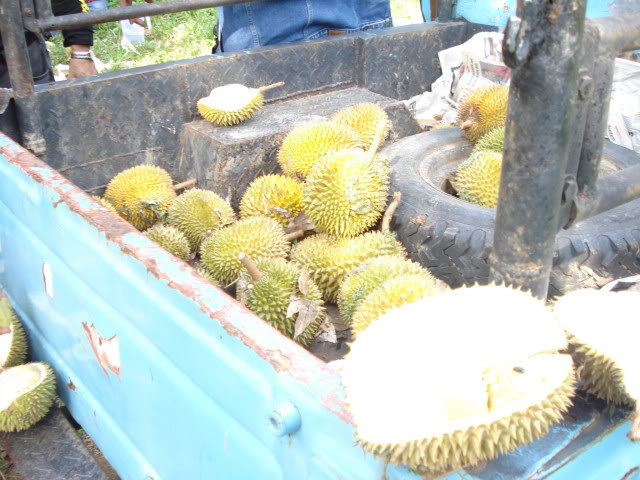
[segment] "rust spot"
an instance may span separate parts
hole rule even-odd
[[[637,467],[634,467],[625,473],[625,475],[619,480],[626,480],[635,472],[640,470],[640,466],[635,466]]]
[[[67,383],[68,388],[73,391],[75,391],[77,387],[75,385],[70,378],[69,381]]]
[[[107,376],[110,369],[113,372],[120,378],[120,363],[119,342],[116,334],[107,340],[99,334],[94,324],[89,326],[86,322],[82,322],[82,326],[89,340],[90,345],[100,365]]]
[[[425,217],[417,216],[419,217],[413,217],[409,218],[409,221],[417,225],[424,225],[426,221]]]
[[[64,200],[60,199],[54,202],[53,203],[53,207],[56,208],[60,204],[64,202],[62,201]]]

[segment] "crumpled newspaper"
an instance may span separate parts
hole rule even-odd
[[[614,143],[640,153],[640,63],[619,58],[615,61],[613,81],[607,128],[607,138]]]

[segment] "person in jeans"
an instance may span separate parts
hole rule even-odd
[[[389,0],[266,0],[220,7],[218,9],[217,44],[213,52],[232,52],[261,46],[321,38],[342,33],[349,33],[378,28],[392,27],[392,21]]]

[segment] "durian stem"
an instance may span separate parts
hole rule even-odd
[[[470,120],[465,120],[460,126],[461,129],[464,130],[472,127],[473,126],[473,122]]]
[[[254,281],[259,281],[265,275],[261,272],[260,272],[256,264],[253,259],[252,259],[244,253],[240,253],[238,256],[238,259],[247,270],[250,275]]]
[[[387,208],[383,216],[380,231],[383,233],[388,233],[390,230],[390,226],[391,220],[400,202],[401,198],[401,192],[395,192],[393,195],[393,199]]]
[[[193,178],[177,184],[175,184],[172,188],[175,190],[183,189],[194,185],[198,182],[196,178]]]
[[[263,93],[274,88],[275,88],[286,85],[284,84],[286,83],[281,81],[273,84],[261,87],[258,88],[258,91],[262,93]]]
[[[382,141],[382,137],[384,133],[385,129],[385,125],[387,120],[383,118],[379,122],[377,130],[370,147],[368,151],[369,156],[371,160],[373,160]]]
[[[285,238],[289,241],[297,240],[298,239],[304,236],[305,232],[304,229],[300,229],[292,232],[286,235]]]

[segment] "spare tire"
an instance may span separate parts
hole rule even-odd
[[[382,150],[391,163],[391,191],[402,191],[402,200],[395,214],[393,228],[413,259],[429,269],[432,273],[453,288],[476,283],[485,284],[489,281],[488,255],[492,249],[496,210],[468,203],[447,192],[447,179],[461,161],[467,158],[473,147],[457,128],[448,128],[406,137]],[[553,297],[580,288],[598,288],[612,280],[640,273],[640,200],[636,200],[586,220],[558,233],[548,294]],[[640,155],[606,141],[600,171],[602,176],[640,163]]]

